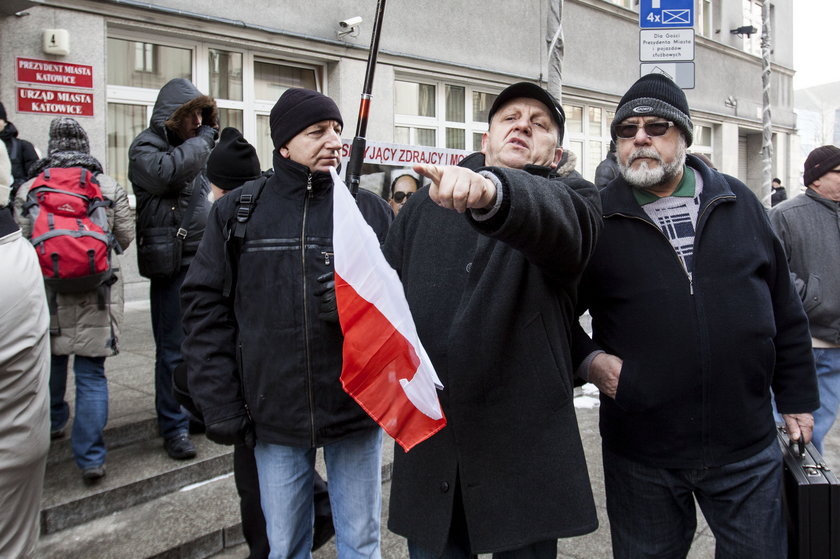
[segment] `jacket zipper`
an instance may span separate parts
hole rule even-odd
[[[309,172],[307,176],[306,195],[304,201],[304,206],[301,233],[301,253],[303,296],[303,311],[306,366],[308,401],[309,399],[311,438],[311,446],[316,447],[315,409],[311,365],[309,335],[309,318],[307,300],[306,254],[305,251],[306,240],[305,236],[306,228],[306,221],[308,210],[309,202],[312,195],[312,176]]]
[[[685,274],[689,284],[690,294],[692,297],[694,294],[692,274],[689,274],[683,262],[679,257],[670,242],[667,236],[663,233],[661,229],[651,222],[637,216],[620,213],[612,214],[613,215],[618,215],[627,218],[639,221],[655,229],[665,240],[671,248],[671,253],[677,261],[678,264]],[[698,217],[698,224],[699,222],[699,215]]]

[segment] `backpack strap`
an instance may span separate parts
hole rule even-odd
[[[237,200],[234,216],[227,223],[225,239],[225,275],[222,293],[224,298],[230,298],[235,286],[241,248],[244,243],[247,223],[253,212],[268,177],[262,176],[243,185]]]

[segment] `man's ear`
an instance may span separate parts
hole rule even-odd
[[[553,162],[548,166],[552,169],[555,169],[558,165],[560,161],[562,159],[563,151],[563,147],[559,147],[555,149],[555,152]]]
[[[481,147],[481,148],[480,152],[486,155],[487,144],[489,140],[488,133],[489,132],[484,132],[482,136]]]
[[[277,150],[279,154],[283,157],[288,159],[290,154],[288,148],[284,145]]]

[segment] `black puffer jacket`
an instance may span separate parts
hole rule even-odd
[[[184,212],[188,206],[191,194],[195,188],[201,189],[201,199],[187,227],[188,233],[184,243],[182,265],[187,265],[195,252],[202,236],[211,204],[209,200],[210,184],[203,172],[206,161],[214,145],[215,130],[206,124],[213,124],[216,119],[215,105],[211,98],[203,95],[187,80],[179,78],[170,81],[160,90],[148,128],[140,133],[129,148],[129,164],[128,177],[132,184],[137,203],[137,244],[142,245],[145,230],[154,227],[179,226]],[[196,137],[183,140],[164,124],[168,121],[175,120],[195,109],[202,109],[205,125],[201,126]]]
[[[209,425],[246,413],[245,404],[254,422],[257,438],[268,443],[305,447],[321,446],[354,433],[377,426],[342,388],[340,381],[343,339],[339,325],[318,318],[319,298],[312,294],[320,285],[315,278],[333,270],[332,225],[332,182],[328,173],[309,173],[308,168],[274,154],[275,174],[267,181],[248,222],[244,242],[241,248],[234,300],[227,300],[221,295],[225,273],[225,229],[235,212],[241,188],[233,191],[215,203],[201,244],[182,286],[183,325],[187,334],[181,351],[188,368],[190,392]],[[368,191],[359,190],[358,205],[382,243],[393,215],[385,201]]]
[[[18,131],[13,123],[7,121],[6,125],[0,133],[0,139],[5,143],[12,167],[11,170],[13,179],[12,188],[12,200],[14,197],[14,193],[19,185],[26,181],[29,177],[28,173],[29,167],[39,159],[36,151],[33,145],[28,141],[18,138]]]

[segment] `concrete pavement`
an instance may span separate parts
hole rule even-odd
[[[154,345],[152,338],[146,289],[144,282],[134,282],[127,291],[129,295],[122,335],[122,353],[105,361],[110,384],[110,423],[131,422],[154,417],[154,386],[153,379]],[[612,557],[605,503],[597,407],[592,406],[593,398],[579,388],[576,392],[577,413],[599,517],[600,527],[591,534],[559,541],[557,557],[565,559],[606,559]],[[385,559],[407,558],[407,550],[403,539],[387,531],[388,496],[390,489],[390,481],[385,481],[383,487],[382,552]],[[698,529],[689,559],[710,558],[714,556],[714,539],[702,518],[698,513]],[[825,444],[825,455],[827,463],[836,467],[840,462],[840,433],[836,427],[830,434]],[[220,559],[246,558],[247,550],[243,544],[215,556]],[[336,556],[333,540],[315,554],[316,559],[324,559]],[[393,445],[389,439],[385,446],[383,462],[386,477],[391,470],[387,467],[393,457]]]

